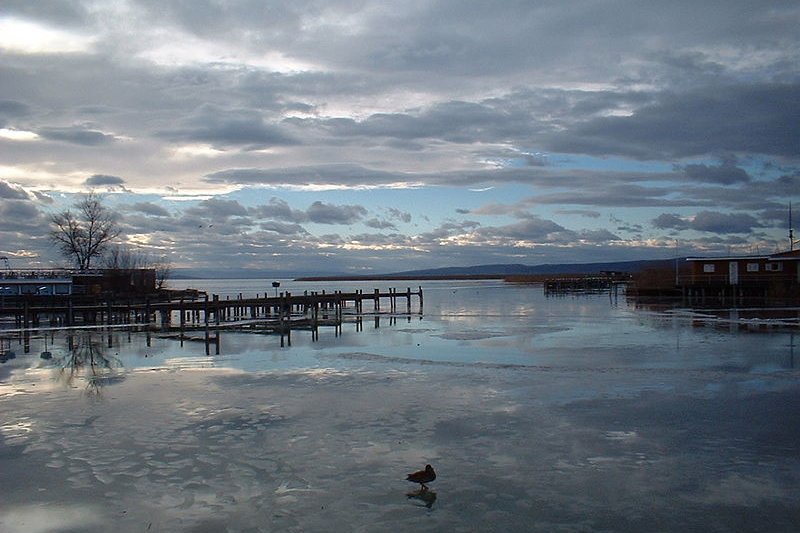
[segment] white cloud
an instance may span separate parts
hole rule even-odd
[[[0,49],[16,53],[29,54],[57,54],[90,52],[94,42],[93,38],[54,28],[38,23],[21,19],[3,16],[0,20]]]
[[[207,144],[190,144],[188,145],[182,145],[171,149],[171,156],[176,159],[186,159],[196,157],[212,158],[224,156],[228,153],[226,150],[221,150]]]
[[[14,141],[30,141],[37,140],[41,137],[39,135],[33,132],[21,130],[2,128],[0,131],[0,138],[2,138]]]

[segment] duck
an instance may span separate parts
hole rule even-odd
[[[419,470],[419,471],[408,474],[406,480],[414,483],[418,483],[421,485],[421,489],[426,490],[427,488],[426,483],[430,483],[436,479],[436,474],[433,468],[430,464],[427,464],[424,470]]]

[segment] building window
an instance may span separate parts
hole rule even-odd
[[[747,263],[747,272],[758,272],[759,270],[759,263]]]
[[[764,268],[768,271],[776,272],[784,270],[783,269],[783,263],[779,263],[775,262],[777,263],[767,263]]]
[[[713,264],[705,264],[704,263],[703,268],[704,273],[714,273],[715,271],[715,265]]]
[[[66,284],[57,284],[59,285],[55,285],[55,293],[58,294],[69,294],[70,292],[70,285]]]

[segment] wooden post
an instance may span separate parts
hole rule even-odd
[[[185,299],[181,298],[179,306],[180,316],[180,331],[181,339],[183,338],[185,326],[185,317],[184,300]]]
[[[209,305],[208,294],[205,294],[204,307],[204,313],[205,339],[206,347],[208,347],[209,337]]]

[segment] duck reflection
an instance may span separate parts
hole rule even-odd
[[[100,395],[103,386],[121,381],[124,377],[118,374],[117,370],[123,366],[120,359],[106,354],[102,336],[96,336],[91,332],[82,332],[76,336],[70,335],[68,339],[69,351],[63,356],[54,360],[56,365],[60,368],[60,378],[67,386],[75,386],[76,380],[84,379],[86,383],[86,390],[89,394]]]
[[[408,493],[406,495],[408,499],[420,500],[424,506],[431,509],[437,498],[437,493],[426,488],[422,488]]]

